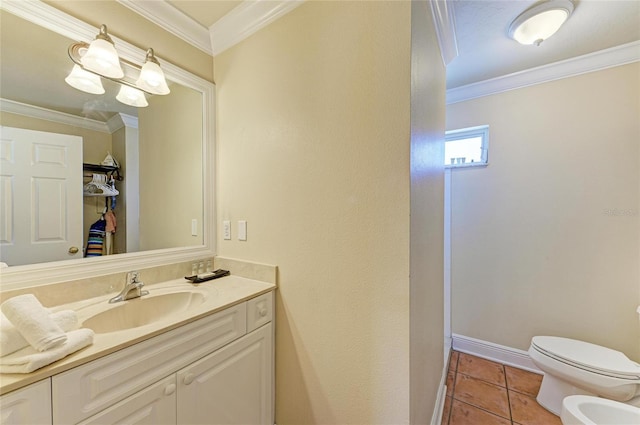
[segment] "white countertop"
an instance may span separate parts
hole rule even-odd
[[[45,367],[28,374],[0,374],[0,394],[4,394],[91,361],[176,328],[273,290],[277,287],[274,284],[232,275],[198,284],[192,284],[183,278],[145,286],[144,289],[150,291],[149,297],[184,290],[197,291],[205,296],[205,301],[184,311],[167,314],[167,317],[142,326],[108,333],[96,333],[93,344]],[[135,303],[137,299],[111,304],[107,301],[116,294],[106,295],[56,307],[55,311],[71,309],[78,313],[79,328],[84,321],[98,312],[112,308],[116,308],[124,303]]]

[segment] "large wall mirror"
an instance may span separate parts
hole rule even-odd
[[[66,50],[76,41],[90,42],[99,30],[44,3],[9,1],[0,4],[2,62],[0,72],[0,123],[2,127],[0,183],[0,260],[10,266],[1,270],[0,291],[182,261],[214,254],[213,181],[214,149],[213,132],[214,110],[214,85],[159,58],[172,93],[165,96],[147,96],[149,106],[138,108],[117,102],[119,83],[103,79],[105,94],[93,95],[77,90],[64,82],[74,65]],[[104,221],[108,211],[116,218],[116,230],[102,240],[102,254],[86,258],[90,229]],[[121,59],[142,65],[145,51],[112,36]],[[71,176],[64,187],[59,183],[68,179],[46,174],[57,163]],[[92,181],[103,183],[105,178],[118,193],[92,189]],[[113,157],[119,168],[115,170],[102,166]],[[33,168],[34,163],[42,164],[44,171]]]

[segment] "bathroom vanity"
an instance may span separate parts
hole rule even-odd
[[[273,424],[274,343],[273,291],[276,285],[235,276],[229,276],[197,286],[190,284],[183,279],[149,286],[150,297],[126,301],[115,306],[107,304],[106,297],[63,306],[77,311],[81,325],[94,321],[96,333],[93,345],[51,365],[27,375],[0,375],[3,394],[0,399],[2,424],[99,424],[132,422],[146,424]],[[117,319],[125,304],[132,306],[141,301],[155,307],[161,306],[153,298],[183,302],[178,310],[140,326],[128,327],[126,322]],[[170,294],[185,293],[198,294],[191,303]],[[103,325],[94,320],[102,314],[106,320]],[[145,311],[145,306],[139,304],[138,311]]]

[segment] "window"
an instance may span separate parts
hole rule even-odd
[[[469,128],[447,131],[445,134],[445,166],[451,168],[475,166],[484,166],[488,164],[488,136],[489,126],[478,126]]]

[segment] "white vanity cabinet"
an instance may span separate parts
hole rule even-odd
[[[51,408],[51,388],[50,379],[48,378],[7,394],[0,397],[0,424],[5,425],[18,425],[22,424],[27,425],[43,425],[52,423]]]
[[[177,424],[235,424],[239,425],[254,424],[273,424],[272,397],[272,324],[267,324],[242,338],[183,369],[177,374],[178,388],[177,396],[178,400]]]
[[[260,296],[183,326],[52,377],[53,401],[53,424],[117,424],[121,423],[164,424],[273,424],[273,329],[272,325],[273,299],[271,292]],[[248,319],[255,323],[254,317],[247,312],[260,303],[263,325],[252,331],[253,325],[247,326]]]

